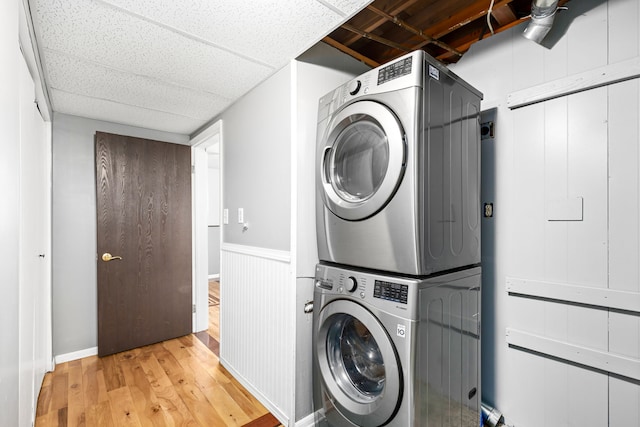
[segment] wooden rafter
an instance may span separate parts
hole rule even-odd
[[[327,36],[323,40],[324,42],[345,53],[357,59],[374,68],[381,64],[365,56],[337,41]]]
[[[492,16],[498,23],[501,26],[507,25],[512,22],[518,20],[517,16],[515,14],[508,4],[500,7],[494,7],[492,12]]]
[[[469,34],[472,35],[455,46],[459,51],[466,52],[470,48],[472,44],[478,41],[493,36],[489,31],[478,34],[478,35],[471,33]],[[519,20],[514,21],[506,25],[494,29],[494,34],[497,34],[519,24],[529,18],[524,18]],[[456,58],[452,55],[447,52],[443,54],[436,57],[438,59],[444,62],[453,62]],[[482,36],[480,39],[479,35],[481,34]]]
[[[351,25],[347,24],[343,24],[342,28],[360,35],[361,37],[369,39],[390,47],[406,52],[413,50],[409,47],[407,47],[395,42],[376,35],[374,34],[365,32]]]
[[[398,3],[399,4],[390,11],[391,14],[396,15],[400,13],[406,9],[419,1],[420,0],[406,0]],[[388,21],[384,18],[380,17],[379,19],[376,19],[367,24],[363,29],[363,32],[370,33]],[[346,39],[343,44],[346,46],[349,46],[361,39],[361,35],[353,33],[355,34],[351,37]]]
[[[485,17],[488,11],[491,2],[487,1],[485,2],[474,2],[468,7],[459,11],[447,19],[443,20],[438,24],[430,28],[430,32],[433,38],[439,39],[446,35],[451,33],[480,18]],[[499,0],[494,3],[494,10],[498,9],[512,2],[514,0]]]
[[[427,44],[431,43],[446,50],[455,55],[462,56],[462,53],[453,48],[445,43],[441,42],[426,34],[421,30],[414,27],[409,24],[396,16],[393,16],[371,5],[370,4],[367,8],[373,12],[383,17],[389,21],[410,32],[424,39]]]
[[[476,42],[513,27],[529,19],[531,0],[419,0],[376,0],[331,34],[324,41],[371,66],[388,62],[407,52],[422,49],[445,63],[455,62]],[[566,4],[570,0],[559,0],[559,6]]]

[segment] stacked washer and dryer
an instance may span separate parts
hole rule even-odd
[[[480,418],[480,148],[479,118],[481,94],[423,51],[417,51],[365,73],[322,97],[319,102],[317,161],[317,234],[320,263],[316,267],[313,332],[314,402],[318,423],[333,426],[479,426]]]

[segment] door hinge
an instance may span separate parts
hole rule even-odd
[[[195,165],[191,165],[191,173],[194,174],[195,172]]]
[[[196,313],[196,306],[194,303],[192,306],[192,313]]]

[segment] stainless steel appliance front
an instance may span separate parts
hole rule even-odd
[[[374,274],[361,269],[351,269],[321,264],[316,267],[316,284],[314,298],[313,350],[314,364],[314,402],[319,424],[337,427],[370,426],[427,427],[449,426],[477,427],[480,417],[479,327],[480,323],[480,268],[473,268],[420,280],[399,276]]]
[[[320,260],[360,267],[419,276],[480,263],[480,190],[479,117],[481,94],[422,51],[417,51],[390,64],[367,72],[321,98],[319,105],[316,175],[317,187],[317,235]]]

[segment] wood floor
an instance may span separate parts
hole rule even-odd
[[[187,336],[101,358],[94,356],[57,365],[54,372],[46,374],[39,398],[36,414],[36,427],[63,426],[208,426],[236,426],[269,427],[279,426],[279,422],[225,370],[219,362],[217,351],[219,335],[219,283],[210,281],[210,324],[208,333]]]

